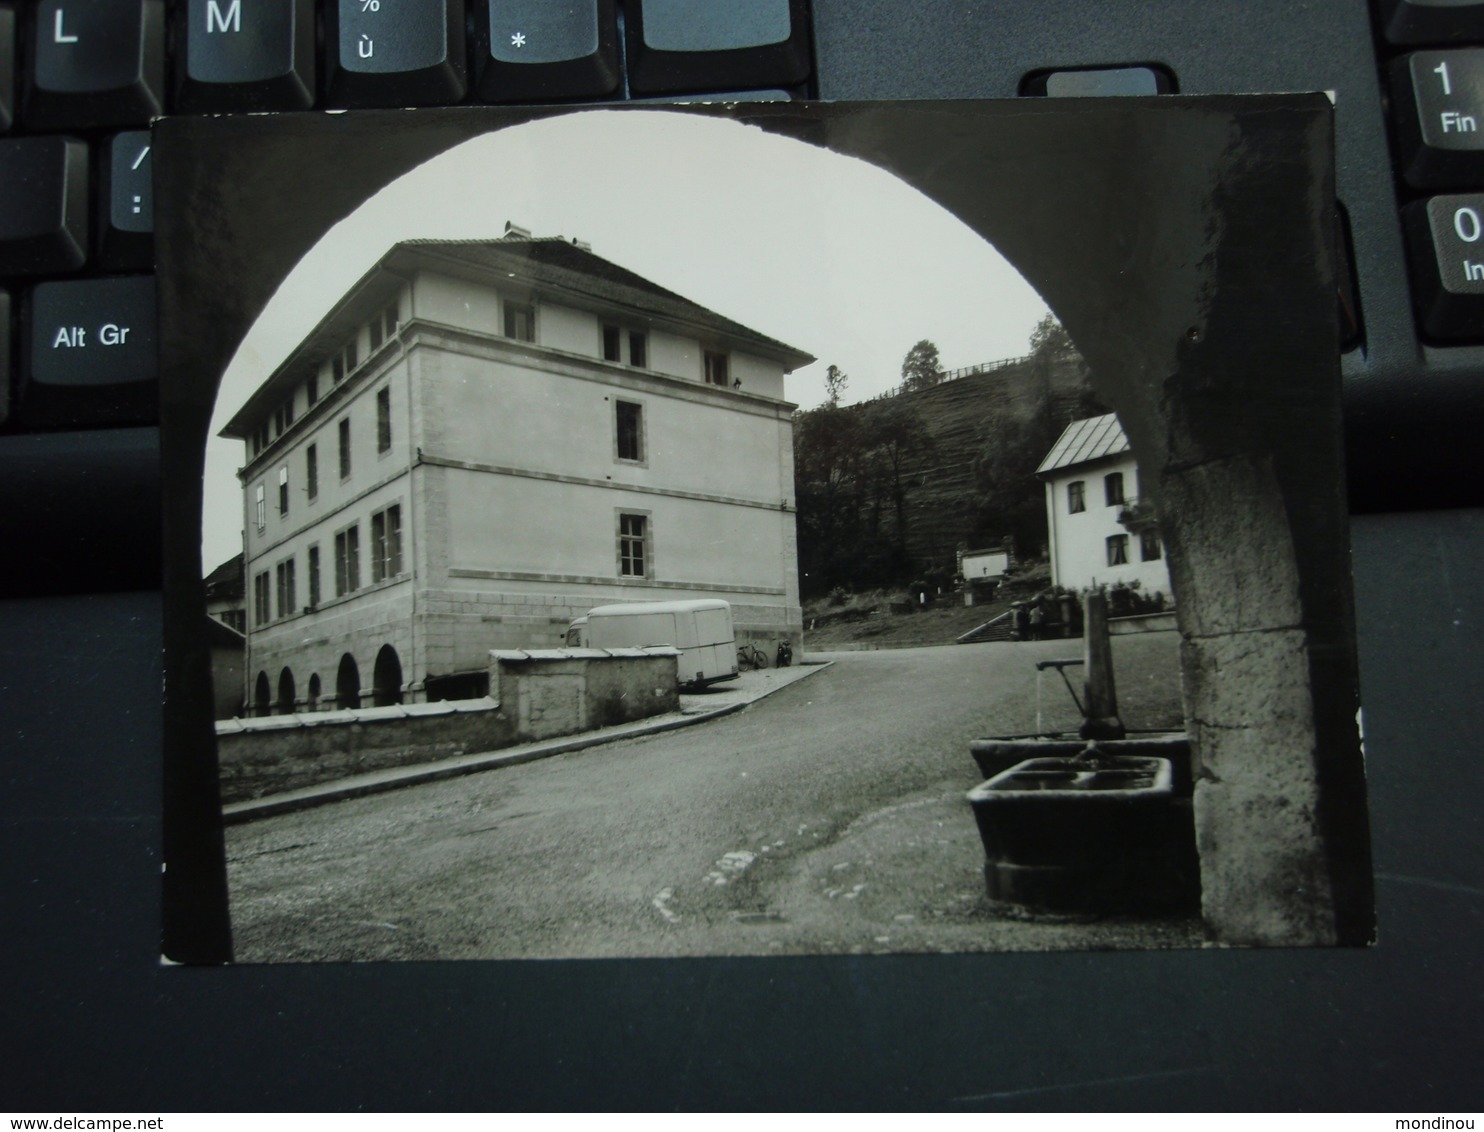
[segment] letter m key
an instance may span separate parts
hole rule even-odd
[[[221,9],[219,0],[208,0],[206,11],[206,30],[208,34],[219,32],[241,32],[241,0],[231,0],[224,15]]]

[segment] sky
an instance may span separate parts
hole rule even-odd
[[[747,327],[810,353],[819,360],[786,378],[786,397],[806,409],[825,400],[825,367],[837,364],[848,376],[842,403],[865,401],[900,384],[902,359],[919,339],[932,340],[946,370],[1022,355],[1047,305],[999,253],[940,206],[879,167],[743,124],[659,110],[649,112],[591,110],[505,129],[460,145],[402,176],[329,231],[286,278],[242,343],[223,377],[207,449],[202,565],[208,571],[240,551],[243,507],[235,472],[244,462],[244,444],[216,436],[227,420],[355,281],[398,240],[413,238],[499,238],[508,221],[541,235],[583,239],[594,252]]]

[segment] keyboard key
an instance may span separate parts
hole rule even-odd
[[[157,416],[155,282],[151,276],[135,276],[37,284],[32,293],[26,329],[28,350],[18,415],[31,427],[115,425],[152,422]]]
[[[1419,322],[1426,337],[1439,341],[1484,340],[1484,193],[1441,196],[1409,205],[1403,214],[1413,271],[1413,293]]]
[[[1027,76],[1022,84],[1020,94],[1028,96],[1069,97],[1091,97],[1153,95],[1173,92],[1175,88],[1173,78],[1164,68],[1144,66],[1066,70],[1037,73]]]
[[[0,275],[31,275],[70,272],[85,264],[88,241],[88,151],[84,142],[59,136],[0,139]]]
[[[1467,188],[1484,180],[1484,48],[1417,52],[1396,61],[1391,69],[1392,91],[1395,102],[1397,142],[1394,161],[1405,180],[1415,188]]]
[[[314,8],[312,0],[190,0],[178,10],[184,24],[177,41],[183,44],[183,58],[177,62],[177,108],[194,112],[248,112],[301,110],[313,107],[316,78]]]
[[[33,128],[58,129],[145,125],[164,109],[165,13],[163,0],[42,0],[36,11],[32,55],[34,66],[24,112],[25,123]]]
[[[787,86],[803,82],[811,72],[807,9],[804,0],[634,0],[628,6],[627,43],[631,89],[641,94],[694,90]]]
[[[1379,25],[1388,43],[1399,46],[1464,43],[1484,39],[1484,2],[1461,2],[1457,0],[1381,0],[1378,6]]]
[[[613,0],[478,0],[474,50],[476,91],[487,101],[504,101],[598,97],[612,93],[620,82],[617,21]]]
[[[107,271],[147,271],[153,268],[152,141],[148,131],[131,131],[117,135],[107,143],[101,164],[103,183],[99,199],[99,261]]]
[[[15,116],[15,93],[16,17],[14,9],[7,5],[0,5],[0,131],[9,130]]]
[[[328,99],[336,107],[354,108],[440,105],[459,101],[465,94],[465,44],[462,0],[332,0],[325,7]]]

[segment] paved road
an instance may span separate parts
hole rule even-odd
[[[1188,945],[1199,938],[1192,921],[1023,921],[995,913],[984,897],[981,849],[963,793],[978,780],[967,746],[971,737],[1035,729],[1035,659],[1076,654],[1072,643],[1042,642],[836,654],[832,666],[732,716],[683,730],[614,743],[533,763],[257,821],[227,830],[234,924],[240,961],[755,954]],[[1116,642],[1121,703],[1130,726],[1165,726],[1178,722],[1178,664],[1173,633]],[[1047,726],[1075,722],[1067,692],[1047,679]]]

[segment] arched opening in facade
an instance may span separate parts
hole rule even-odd
[[[397,652],[390,644],[385,644],[379,651],[376,658],[373,675],[373,706],[383,706],[402,703],[402,669]]]
[[[270,715],[270,686],[269,679],[265,671],[260,671],[255,681],[252,702],[252,715],[260,717]]]
[[[336,682],[336,702],[338,708],[353,708],[360,706],[360,695],[361,687],[358,667],[353,657],[348,653],[343,655],[340,661]]]
[[[276,713],[281,715],[294,713],[295,707],[296,692],[294,679],[291,669],[286,666],[280,671],[277,696],[274,707]]]
[[[307,688],[307,709],[311,711],[318,710],[322,689],[320,676],[316,673],[311,675]]]

